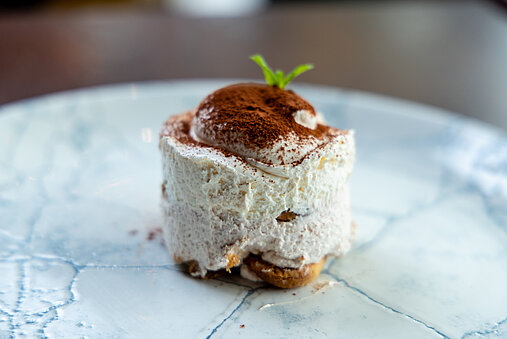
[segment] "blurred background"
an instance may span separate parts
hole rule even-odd
[[[193,0],[0,0],[0,104],[51,92],[109,83],[186,78],[262,78],[259,68],[247,58],[254,53],[262,53],[273,67],[289,70],[299,63],[312,62],[317,68],[301,77],[300,81],[336,86],[388,95],[437,106],[486,121],[507,130],[507,2],[501,0],[369,1]]]

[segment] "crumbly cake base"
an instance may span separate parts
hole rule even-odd
[[[244,259],[242,265],[246,266],[250,273],[254,275],[255,281],[262,281],[280,288],[295,288],[305,286],[311,283],[319,275],[326,260],[326,257],[316,263],[311,264],[307,264],[299,268],[280,267],[272,264],[264,260],[258,255],[251,255]],[[189,274],[194,277],[205,279],[214,279],[225,275],[232,272],[223,269],[216,271],[208,271],[204,276],[200,277],[198,263],[195,261],[190,261],[185,263]]]
[[[287,268],[279,267],[261,259],[259,256],[249,256],[243,261],[243,265],[248,265],[249,269],[255,273],[259,278],[272,285],[282,288],[294,288],[304,286],[310,283],[319,275],[326,260],[326,257],[316,263],[311,264],[307,264],[299,268]]]

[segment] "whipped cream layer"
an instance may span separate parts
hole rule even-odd
[[[201,134],[196,141],[191,135],[191,130],[197,131],[192,125],[198,120],[194,111],[169,118],[161,134],[160,147],[162,153],[164,178],[163,189],[164,193],[163,206],[166,218],[165,229],[166,242],[175,256],[182,261],[197,260],[200,269],[198,273],[203,276],[207,270],[216,270],[236,266],[251,253],[262,255],[263,259],[278,266],[298,268],[306,264],[319,262],[326,255],[340,255],[349,250],[353,234],[349,200],[348,181],[352,171],[355,154],[353,131],[338,131],[328,134],[316,146],[301,153],[297,161],[281,164],[265,161],[262,156],[242,153],[232,153],[232,149],[214,143],[208,144]],[[280,217],[284,212],[293,216],[286,221]]]
[[[285,165],[300,161],[310,152],[317,147],[330,141],[343,131],[328,127],[320,122],[312,105],[290,90],[283,90],[277,87],[258,84],[235,84],[215,91],[203,100],[196,111],[191,130],[191,134],[194,139],[229,151],[253,162],[259,162],[271,165]]]

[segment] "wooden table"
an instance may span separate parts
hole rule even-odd
[[[255,52],[263,53],[273,66],[288,70],[299,63],[312,61],[317,68],[301,77],[300,81],[338,86],[390,95],[437,106],[481,119],[507,129],[507,24],[505,12],[488,2],[468,1],[443,1],[403,2],[387,2],[298,4],[282,3],[262,13],[248,17],[211,19],[183,18],[161,10],[81,10],[0,15],[0,104],[45,93],[101,84],[159,79],[224,77],[261,78],[260,70],[246,57]]]

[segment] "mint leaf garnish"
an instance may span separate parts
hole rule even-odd
[[[297,76],[305,72],[314,68],[313,64],[303,64],[298,66],[291,72],[286,76],[285,76],[283,71],[279,70],[274,71],[269,67],[267,63],[261,55],[257,54],[250,56],[250,59],[259,65],[263,71],[266,83],[271,86],[276,86],[280,88],[280,89],[284,89],[288,84],[291,81]]]
[[[255,55],[250,56],[250,59],[257,63],[262,69],[264,74],[266,83],[271,86],[276,85],[277,83],[277,78],[276,76],[267,64],[263,57],[261,55],[257,54]]]

